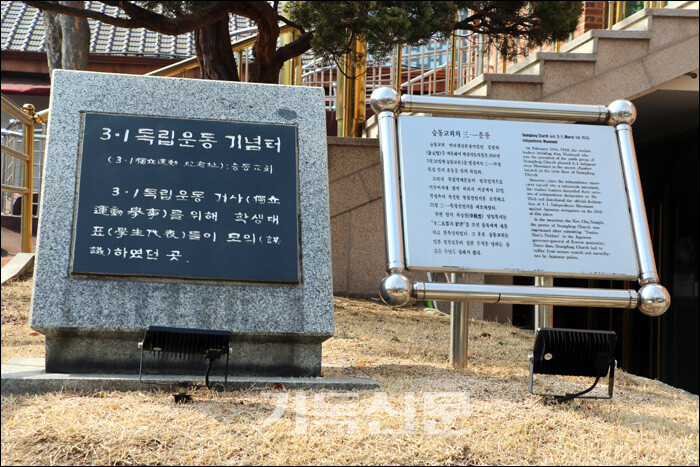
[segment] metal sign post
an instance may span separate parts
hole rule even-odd
[[[669,309],[670,297],[666,289],[659,284],[651,245],[631,130],[637,112],[630,102],[619,99],[608,106],[488,100],[457,97],[400,95],[388,86],[373,91],[370,102],[378,118],[388,275],[381,284],[381,299],[394,306],[406,305],[411,299],[536,305],[539,326],[551,325],[552,305],[624,308],[638,308],[647,315],[659,316]],[[538,277],[537,286],[513,286],[455,283],[411,282],[403,273],[407,270],[435,272],[505,274]],[[624,290],[552,287],[552,277],[638,279],[640,290]],[[398,116],[399,112],[460,114],[470,119]],[[496,120],[509,118],[560,121],[565,123]],[[575,125],[568,122],[602,125]]]
[[[467,367],[468,347],[468,317],[469,303],[461,301],[451,303],[451,328],[450,351],[450,362],[453,368],[459,370],[463,370]],[[466,284],[468,281],[468,274],[460,273],[452,273],[452,282]]]
[[[536,330],[540,328],[553,328],[553,305],[534,305],[534,315],[535,319],[534,328]],[[535,279],[535,286],[544,287],[553,287],[553,278],[550,276],[537,276]]]

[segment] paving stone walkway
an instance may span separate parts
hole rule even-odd
[[[0,228],[1,250],[1,264],[3,268],[16,254],[20,252],[20,234],[14,230],[3,227]],[[36,236],[33,236],[32,241],[33,251],[35,251],[36,240]]]

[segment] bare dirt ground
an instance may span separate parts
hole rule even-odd
[[[456,465],[508,464],[607,465],[698,465],[698,397],[681,390],[618,370],[613,400],[576,400],[560,404],[527,393],[527,356],[532,346],[532,335],[513,327],[475,320],[469,323],[469,369],[460,373],[449,368],[449,317],[423,308],[394,309],[374,301],[335,298],[336,334],[324,344],[324,361],[358,369],[382,383],[378,390],[349,392],[288,390],[278,388],[220,393],[197,390],[192,404],[174,404],[172,394],[156,391],[129,392],[57,393],[34,396],[2,396],[2,465],[245,465],[331,464],[340,465],[423,464]],[[30,278],[7,285],[2,288],[2,363],[16,356],[43,356],[43,337],[26,326],[32,287]],[[542,390],[561,392],[588,386],[588,380],[552,378],[542,379]],[[605,385],[594,392],[605,394]]]

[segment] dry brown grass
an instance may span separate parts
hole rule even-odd
[[[431,314],[421,309],[394,309],[375,302],[336,298],[336,336],[324,344],[324,361],[356,368],[380,381],[383,387],[375,391],[347,393],[307,391],[255,390],[224,393],[196,392],[193,405],[174,405],[170,394],[159,392],[60,394],[2,397],[2,465],[54,465],[152,464],[156,465],[297,464],[593,464],[606,465],[637,464],[698,465],[698,397],[663,384],[619,371],[613,401],[574,401],[556,406],[527,393],[527,357],[533,337],[515,328],[486,322],[470,322],[470,369],[461,373],[451,370],[448,363],[449,317]],[[37,355],[38,342],[26,325],[29,280],[2,287],[2,362],[16,355]],[[426,403],[439,391],[470,395],[468,415],[453,409],[434,412]],[[552,391],[584,382],[571,378],[563,382],[546,381]],[[329,418],[329,404],[341,413]],[[432,421],[442,433],[428,433]],[[390,434],[375,433],[378,429],[398,431]],[[306,418],[295,416],[297,408]]]
[[[1,313],[2,332],[1,355],[1,362],[5,363],[15,357],[44,357],[44,336],[37,333],[27,326],[31,299],[33,281],[29,277],[22,280],[15,280],[2,286]]]

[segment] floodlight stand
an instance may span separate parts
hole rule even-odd
[[[534,355],[530,354],[528,357],[529,361],[529,372],[528,391],[534,395],[554,397],[560,402],[563,402],[574,398],[593,399],[611,399],[613,395],[614,381],[614,372],[617,362],[615,359],[611,359],[608,374],[608,396],[585,396],[583,395],[593,390],[599,380],[599,376],[595,381],[593,385],[587,389],[581,392],[572,394],[568,393],[562,395],[560,394],[543,393],[533,392],[534,368]]]
[[[139,382],[142,383],[144,351],[148,350],[157,354],[170,353],[180,356],[202,353],[208,362],[204,380],[207,388],[211,388],[209,378],[214,362],[224,354],[226,355],[224,382],[223,389],[227,387],[230,358],[233,350],[229,345],[230,332],[202,329],[190,329],[154,326],[148,326],[145,331],[143,340],[137,343],[140,352],[139,375]],[[160,340],[158,344],[154,344],[156,337]]]
[[[531,394],[554,397],[559,403],[576,398],[603,399],[612,399],[614,381],[614,371],[616,364],[614,353],[617,336],[613,331],[598,331],[571,329],[545,328],[539,328],[536,333],[533,351],[529,357],[529,376],[528,389]],[[595,378],[594,383],[588,388],[580,392],[560,394],[533,392],[534,373],[555,375],[584,376]],[[608,396],[584,396],[595,388],[600,379],[608,374]]]

